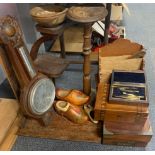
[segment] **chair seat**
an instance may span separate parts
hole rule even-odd
[[[42,55],[38,55],[37,59],[35,59],[34,63],[37,70],[42,73],[45,74],[50,77],[53,78],[60,76],[68,66],[69,64],[69,63],[66,59],[54,57],[50,55],[52,54],[44,54]]]

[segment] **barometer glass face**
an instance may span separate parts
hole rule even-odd
[[[52,105],[54,101],[55,95],[55,88],[53,83],[50,79],[46,78],[42,79],[35,83],[30,93],[30,98],[29,98],[31,109],[35,114],[40,115],[42,114],[51,108]]]

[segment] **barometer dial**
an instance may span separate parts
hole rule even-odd
[[[40,80],[35,83],[30,92],[29,99],[29,104],[31,109],[34,114],[41,115],[43,114],[50,109],[54,101],[55,95],[55,88],[53,83],[50,79],[46,78],[44,78]]]

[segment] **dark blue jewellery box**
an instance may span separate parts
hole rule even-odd
[[[110,92],[109,99],[109,103],[119,103],[128,104],[134,105],[141,104],[144,106],[148,106],[148,102],[147,89],[145,75],[143,71],[127,71],[113,70],[111,80]]]

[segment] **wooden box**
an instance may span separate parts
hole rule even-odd
[[[144,106],[148,107],[148,103],[147,90],[145,76],[144,71],[127,71],[113,70],[111,80],[110,90],[109,99],[109,103],[126,104],[131,104],[137,106],[138,104],[142,104]]]
[[[107,45],[102,48],[100,48],[99,55],[99,81],[103,83],[110,83],[110,78],[113,70],[121,70],[132,71],[143,70],[144,66],[143,54],[145,54],[145,52],[141,52],[144,50],[143,46],[137,43],[132,42],[129,40],[120,38],[115,41],[114,42]]]
[[[119,127],[116,128],[116,125],[115,127],[111,125],[104,123],[103,130],[103,138],[102,143],[104,144],[119,145],[134,146],[141,147],[145,147],[151,139],[152,137],[152,129],[150,125],[149,118],[144,125],[141,129],[142,130],[137,130],[135,133],[135,126],[133,127],[126,126],[126,130],[122,130],[121,127],[124,124],[119,124]],[[127,127],[129,128],[127,129]]]
[[[96,100],[94,111],[94,114],[95,120],[101,120],[105,122],[107,121],[110,122],[118,122],[135,123],[142,123],[144,124],[147,119],[149,113],[148,110],[147,106],[144,106],[141,104],[134,105],[130,104],[131,105],[120,103],[121,104],[109,103],[108,99],[110,86],[111,85],[107,84],[99,83],[98,88]]]
[[[129,132],[133,134],[136,133],[134,134],[141,132],[145,129],[145,130],[149,130],[150,126],[149,117],[146,117],[148,118],[144,121],[146,122],[138,122],[136,123],[132,122],[134,123],[119,122],[119,123],[116,121],[105,121],[104,124],[107,129],[110,129],[111,132],[116,133],[120,133],[124,134],[129,133]]]
[[[100,49],[99,54],[99,81],[97,93],[95,106],[94,109],[94,115],[96,120],[109,121],[113,122],[115,121],[120,122],[135,123],[140,122],[144,123],[146,121],[148,114],[148,103],[147,106],[143,104],[126,104],[122,103],[116,104],[118,102],[109,103],[109,102],[108,98],[110,89],[109,91],[110,78],[113,70],[135,71],[139,70],[143,70],[144,66],[143,54],[146,52],[142,52],[144,48],[143,47],[143,46],[137,43],[132,42],[129,40],[120,38],[112,43],[107,45]],[[141,51],[138,55],[137,54],[138,51]]]

